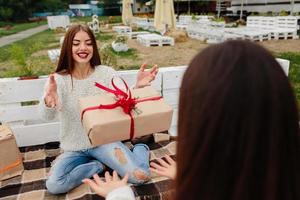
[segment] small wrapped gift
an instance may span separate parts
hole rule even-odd
[[[3,180],[14,177],[14,176],[21,175],[24,169],[22,159],[22,157],[17,145],[16,142],[15,138],[11,130],[8,126],[4,125],[0,125],[0,180]]]
[[[109,93],[103,95],[86,97],[79,100],[80,110],[81,108],[82,123],[90,139],[92,146],[110,143],[116,141],[120,141],[154,133],[168,130],[170,126],[173,112],[172,108],[164,102],[160,94],[151,87],[148,87],[137,89],[130,91],[124,81],[123,81],[126,87],[126,91],[122,91],[113,84],[115,90],[110,89],[97,83],[96,86],[108,92]]]

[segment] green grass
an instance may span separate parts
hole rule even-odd
[[[55,68],[55,64],[51,63],[45,51],[50,49],[59,48],[59,37],[63,34],[59,34],[59,32],[51,30],[47,30],[42,32],[20,41],[14,43],[14,45],[8,45],[0,48],[1,53],[0,56],[0,77],[14,77],[19,76],[20,72],[20,68],[16,63],[17,58],[16,54],[12,53],[12,47],[16,45],[24,49],[26,57],[27,62],[29,61],[34,67],[34,74],[39,75],[44,75],[53,72]],[[115,52],[110,48],[108,52],[112,58],[116,59],[120,58],[133,59],[137,59],[137,50],[132,49],[127,52],[121,52],[119,53]],[[105,42],[109,44],[115,39],[115,35],[111,33],[102,32],[96,35],[97,40],[101,42]],[[122,69],[118,66],[116,62],[115,64],[116,69]]]
[[[114,35],[107,34],[102,32],[101,32],[96,35],[96,39],[100,41],[100,42],[105,41],[111,40],[114,39]]]
[[[277,54],[277,57],[285,59],[290,60],[289,76],[288,76],[294,89],[297,101],[298,101],[298,105],[300,106],[300,51],[299,53],[295,53],[288,52],[284,53]]]
[[[136,70],[140,69],[140,65],[135,65],[127,66],[119,65],[118,68],[118,70]]]
[[[55,48],[55,46],[59,46],[59,42],[55,37],[54,31],[50,30],[46,30],[42,32],[34,35],[23,40],[15,42],[14,44],[22,46],[22,47],[26,48],[26,55],[29,56],[33,53],[41,50],[48,49],[49,49],[48,44],[53,43],[57,43],[57,45],[53,46],[51,46],[51,48]],[[7,60],[12,58],[13,55],[10,55],[10,49],[12,45],[11,44],[0,48],[1,53],[0,56],[0,62],[2,62],[7,61]]]
[[[15,23],[11,22],[1,22],[0,25],[0,37],[6,36],[20,32],[28,29],[37,27],[48,23],[46,20],[43,20],[39,22]],[[123,21],[122,20],[121,16],[111,16],[113,17],[105,16],[99,16],[98,19],[100,22],[103,21],[111,23],[120,23]],[[92,17],[88,16],[86,17],[74,17],[70,18],[72,23],[86,23],[92,21]]]
[[[126,52],[116,52],[111,48],[112,53],[118,57],[122,58],[135,59],[138,57],[137,52],[137,50],[135,49],[130,49]]]
[[[24,49],[27,60],[31,62],[34,66],[34,70],[35,74],[40,75],[48,74],[54,70],[54,64],[51,63],[47,55],[33,55],[37,52],[54,48],[59,45],[58,39],[56,39],[54,31],[50,30],[47,30],[20,41],[14,43],[12,44],[20,46]],[[13,77],[18,75],[20,69],[16,65],[14,61],[16,60],[15,56],[11,52],[12,45],[8,45],[0,48],[1,55],[0,53],[0,77]]]
[[[28,29],[37,27],[43,25],[47,23],[44,19],[43,21],[39,22],[22,23],[21,24],[13,23],[6,24],[6,27],[9,27],[9,29],[5,28],[5,26],[0,28],[0,37],[1,37],[17,33]]]

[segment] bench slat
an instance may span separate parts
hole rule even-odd
[[[17,80],[7,79],[7,81],[4,80],[0,82],[0,104],[11,103],[30,101],[37,100],[41,97],[45,82],[48,79],[42,78],[38,79],[21,81]]]
[[[3,104],[15,103],[20,102],[33,101],[38,100],[41,98],[46,80],[47,80],[47,76],[39,79],[19,81],[15,79],[2,79],[0,82],[0,105]],[[129,86],[133,86],[135,84],[136,80],[136,76],[137,70],[133,71],[119,71],[118,74],[127,82]],[[161,91],[161,86],[162,74],[158,73],[156,78],[153,82],[153,86],[156,90]]]
[[[37,111],[38,110],[37,105],[32,105],[34,106],[17,106],[9,108],[0,108],[0,121],[7,122],[21,121],[26,120],[39,119],[40,117]]]
[[[183,78],[183,75],[187,67],[188,66],[179,66],[181,67],[176,67],[164,68],[160,69],[163,74],[162,85],[162,89],[163,91],[167,89],[175,89],[180,87],[182,78]]]
[[[58,136],[59,130],[59,122],[54,122],[52,123],[45,123],[32,125],[22,126],[15,126],[11,127],[13,131],[16,138],[17,143],[20,147],[47,143],[48,142],[58,141],[59,140]]]

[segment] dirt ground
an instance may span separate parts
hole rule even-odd
[[[193,56],[198,52],[208,46],[208,45],[198,40],[190,39],[187,40],[189,41],[179,43],[175,43],[175,45],[173,46],[165,46],[161,47],[157,46],[151,47],[147,47],[143,46],[135,40],[128,40],[128,46],[131,48],[137,49],[139,53],[138,52],[139,58],[138,56],[140,62],[144,61],[152,65],[152,64],[156,64],[159,66],[168,66],[187,65]]]
[[[285,52],[296,52],[300,53],[300,41],[299,39],[295,40],[290,39],[288,40],[276,40],[266,41],[259,43],[261,44],[266,48],[268,49],[272,52],[276,53]]]
[[[161,47],[157,46],[151,47],[145,47],[140,44],[135,40],[128,40],[128,44],[130,48],[136,49],[138,53],[138,57],[136,60],[122,59],[118,59],[118,65],[122,64],[123,65],[128,66],[137,65],[143,62],[146,62],[151,65],[156,64],[162,67],[183,65],[187,65],[190,61],[199,51],[203,49],[210,45],[205,43],[198,40],[192,39],[188,39],[188,41],[179,43],[178,42],[173,46],[165,46]],[[274,53],[287,52],[300,52],[300,40],[298,39],[296,40],[280,40],[276,41],[274,40],[270,41],[258,42],[258,43]]]

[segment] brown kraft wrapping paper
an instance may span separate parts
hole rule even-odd
[[[125,140],[130,138],[130,125],[131,123],[129,115],[125,114],[121,107],[118,107],[113,109],[101,109],[86,111],[83,116],[82,121],[83,126],[90,139],[92,146],[96,146],[113,142]],[[171,106],[167,105],[163,99],[158,99],[160,100],[147,101],[136,104],[136,108],[131,111],[134,119],[134,137],[137,137],[168,130],[171,124],[173,111]],[[80,110],[82,111],[87,108],[101,104],[105,105],[114,103],[117,100],[113,94],[108,93],[104,95],[92,96],[81,98],[79,101]],[[161,96],[158,92],[151,87],[142,88],[131,90],[133,96],[139,99]]]

